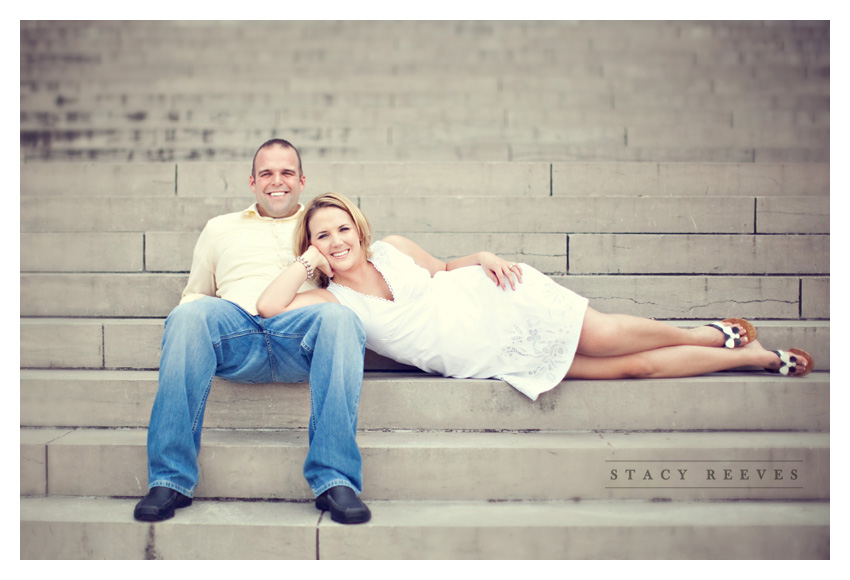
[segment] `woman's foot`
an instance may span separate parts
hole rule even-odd
[[[801,377],[810,373],[814,368],[814,359],[810,354],[800,349],[793,348],[786,351],[781,350],[771,351],[767,351],[771,356],[769,363],[763,366],[766,371],[794,377]]]
[[[707,346],[733,348],[745,346],[756,339],[758,333],[755,327],[746,320],[730,318],[719,321],[703,326],[691,329],[699,338],[700,342],[697,345]]]

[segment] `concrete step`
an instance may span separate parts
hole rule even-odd
[[[635,126],[579,126],[560,123],[541,126],[505,126],[477,123],[472,125],[457,123],[410,125],[389,125],[349,126],[342,124],[315,125],[292,119],[278,124],[274,133],[286,135],[300,147],[334,147],[345,146],[362,148],[396,146],[400,148],[422,146],[438,148],[467,143],[556,144],[560,146],[592,146],[614,150],[622,149],[625,140],[628,147],[637,149],[660,148],[704,149],[713,148],[782,148],[821,151],[829,152],[829,128],[797,128],[707,127],[686,131],[678,127],[659,127],[646,124]],[[256,126],[225,128],[211,124],[204,127],[123,127],[59,129],[46,128],[22,130],[22,148],[25,153],[45,148],[91,150],[117,147],[150,148],[166,147],[181,149],[204,147],[208,148],[255,147],[273,136],[272,130],[258,122]]]
[[[50,79],[58,83],[48,88],[63,90],[76,87],[82,94],[102,91],[105,85],[132,94],[161,90],[179,94],[209,89],[224,93],[255,92],[262,94],[278,87],[297,92],[436,91],[435,86],[471,92],[499,88],[506,91],[548,91],[607,90],[626,92],[630,90],[682,93],[699,91],[707,94],[780,93],[782,88],[818,93],[830,64],[828,35],[820,38],[820,54],[798,50],[791,54],[771,56],[779,51],[725,50],[715,43],[708,45],[690,39],[661,48],[641,46],[589,47],[593,39],[576,37],[569,33],[547,39],[536,38],[534,47],[522,39],[500,36],[498,46],[484,47],[487,39],[455,37],[445,46],[434,46],[437,36],[424,32],[403,40],[388,33],[380,38],[331,39],[309,55],[309,40],[292,50],[281,46],[280,59],[290,55],[291,71],[297,75],[298,83],[286,77],[269,78],[263,85],[227,84],[226,80],[252,80],[264,73],[266,45],[254,48],[246,38],[232,39],[222,34],[220,45],[206,47],[202,40],[186,48],[184,39],[167,38],[142,52],[110,47],[110,41],[75,46],[64,53],[22,45],[21,78],[27,86]],[[639,31],[637,27],[623,30],[623,39]],[[788,42],[778,32],[772,42]],[[160,82],[167,77],[176,82],[170,85]],[[396,78],[395,86],[385,79]]]
[[[824,433],[759,432],[593,432],[547,431],[532,432],[360,431],[357,437],[363,459],[364,499],[447,500],[662,499],[676,500],[731,499],[829,500],[829,435]],[[50,495],[139,497],[147,493],[146,429],[78,429],[21,430],[21,491],[27,495]],[[199,498],[310,499],[313,495],[300,473],[308,448],[306,430],[210,430],[205,431],[199,459],[201,477],[194,494]]]
[[[145,24],[92,22],[70,27],[61,22],[21,26],[21,155],[28,162],[235,160],[250,156],[260,137],[281,134],[294,138],[308,158],[327,160],[419,160],[534,161],[589,160],[713,162],[829,161],[829,23],[570,22],[298,23],[280,28],[299,41],[274,47],[273,54],[288,61],[297,81],[285,76],[259,84],[250,82],[267,71],[268,28],[259,23],[189,24],[162,22]],[[372,114],[352,113],[351,107],[372,109]],[[231,113],[240,110],[257,111],[248,116]]]
[[[732,315],[755,319],[823,319],[829,317],[829,276],[618,276],[571,276],[552,276],[553,280],[590,299],[592,307],[603,312],[616,312],[662,319],[681,319],[724,318]],[[90,274],[25,273],[20,276],[20,314],[25,317],[116,317],[139,318],[165,317],[176,305],[186,284],[187,274],[166,273]]]
[[[707,430],[802,431],[825,432],[829,430],[830,375],[819,371],[797,380],[764,373],[718,373],[694,378],[629,381],[566,381],[533,403],[501,380],[450,379],[422,373],[366,372],[359,409],[359,428],[367,430],[392,429],[456,430],[537,430],[698,431]],[[147,427],[158,383],[156,371],[103,371],[21,370],[20,425],[30,427]],[[310,411],[308,384],[267,384],[243,385],[215,378],[205,417],[206,428],[243,429],[305,429]]]
[[[57,74],[48,68],[33,66],[21,84],[21,111],[26,114],[79,113],[83,118],[69,117],[79,123],[96,110],[99,117],[109,111],[133,115],[129,120],[144,120],[148,111],[155,120],[157,110],[192,111],[202,115],[216,111],[236,111],[251,105],[269,113],[318,108],[343,111],[349,107],[403,109],[413,107],[431,109],[504,108],[519,114],[532,107],[551,106],[556,111],[576,112],[582,106],[590,112],[630,113],[633,124],[640,126],[655,122],[667,127],[676,116],[692,110],[698,117],[682,120],[695,127],[702,126],[701,118],[718,118],[718,126],[729,127],[729,114],[750,111],[797,111],[809,113],[829,113],[829,64],[804,69],[809,78],[800,78],[798,73],[778,79],[763,79],[750,66],[745,72],[750,78],[741,81],[741,69],[726,67],[707,71],[694,66],[685,74],[670,73],[666,77],[639,67],[638,72],[602,77],[607,64],[591,59],[565,65],[541,63],[541,67],[521,74],[494,70],[500,63],[491,64],[483,74],[464,66],[441,68],[434,63],[395,67],[395,71],[376,74],[335,71],[317,79],[301,75],[297,84],[284,80],[258,85],[243,80],[250,71],[227,71],[219,64],[215,77],[208,68],[193,76],[181,65],[170,72],[166,63],[135,71],[124,64],[124,75],[103,70],[93,79],[84,70],[71,68]],[[267,129],[292,125],[298,117],[277,115]],[[446,84],[445,80],[452,68],[463,78]],[[554,84],[541,86],[541,78],[558,74]],[[633,115],[642,110],[653,114],[642,119]],[[666,112],[674,116],[659,121],[656,115]],[[406,120],[421,125],[409,117],[394,118],[396,122]],[[334,83],[327,82],[332,74],[340,79]],[[349,66],[349,62],[341,62],[332,68]],[[352,121],[355,126],[364,126],[361,122]],[[719,87],[712,93],[712,82]],[[79,76],[69,79],[68,72]],[[689,66],[678,61],[675,66]]]
[[[647,502],[641,501],[521,502],[517,503],[376,501],[369,504],[373,517],[367,525],[341,526],[316,510],[312,503],[197,501],[169,521],[146,525],[131,519],[135,500],[119,499],[50,497],[21,499],[21,559],[365,559],[379,560],[494,559],[830,559],[829,504],[822,502]]]
[[[308,178],[305,199],[326,191],[344,192],[351,197],[443,197],[447,196],[494,197],[565,197],[612,196],[741,197],[756,198],[830,196],[830,167],[828,163],[631,163],[609,162],[534,163],[512,162],[491,163],[375,162],[325,162],[315,159],[304,159],[305,174]],[[37,164],[20,164],[22,197],[123,198],[153,197],[208,198],[245,197],[246,205],[254,198],[248,187],[251,154],[237,162],[135,163],[57,163],[48,169]],[[60,188],[50,176],[57,171],[68,177]]]
[[[773,198],[734,196],[676,197],[670,196],[516,197],[490,197],[449,194],[443,196],[348,196],[362,208],[377,232],[411,232],[671,234],[724,234],[750,235],[766,233],[810,234],[829,232],[829,197],[785,196]],[[140,197],[132,200],[132,212],[127,212],[128,200],[120,197],[50,197],[47,205],[43,197],[23,196],[21,200],[21,233],[89,232],[93,233],[165,231],[178,232],[199,232],[208,220],[218,215],[246,209],[254,198],[245,194],[205,199],[200,205],[197,199],[176,196],[165,198]],[[806,207],[802,215],[789,218],[783,214],[797,212]],[[305,202],[322,192],[316,191],[302,198]],[[482,203],[493,213],[481,216]]]
[[[298,148],[306,158],[332,162],[416,162],[420,161],[441,162],[598,162],[605,161],[628,162],[663,162],[770,163],[828,163],[830,159],[830,148],[770,147],[741,147],[715,146],[638,148],[621,145],[605,146],[526,142],[507,143],[501,139],[477,141],[473,140],[449,144],[436,144],[404,146],[379,146],[308,144]],[[298,142],[297,135],[273,131],[256,137],[252,146],[231,147],[224,145],[216,147],[135,146],[127,143],[95,148],[75,147],[29,147],[29,143],[42,140],[42,134],[22,132],[21,161],[27,163],[78,162],[139,162],[143,163],[201,161],[239,161],[252,156],[258,144],[268,138],[279,137],[290,138]]]
[[[780,28],[757,21],[747,28],[723,24],[709,28],[700,23],[664,23],[630,22],[623,26],[616,23],[526,23],[521,30],[513,23],[486,23],[487,30],[459,30],[456,23],[442,23],[436,27],[421,28],[410,22],[399,22],[393,29],[364,22],[348,23],[342,28],[318,30],[299,22],[297,27],[281,28],[288,38],[299,38],[298,42],[275,47],[275,53],[291,60],[293,70],[309,78],[323,72],[351,73],[403,71],[407,67],[441,62],[473,72],[480,72],[476,65],[506,64],[497,72],[522,74],[524,67],[580,63],[611,63],[620,65],[603,71],[609,75],[650,71],[666,64],[669,74],[686,74],[697,68],[757,66],[767,67],[829,64],[829,23]],[[163,22],[143,30],[128,26],[116,28],[98,22],[71,33],[58,27],[21,32],[22,78],[30,71],[51,72],[69,79],[68,68],[86,72],[95,79],[102,70],[121,75],[117,65],[122,63],[133,72],[148,70],[160,63],[170,65],[170,72],[208,72],[216,63],[224,73],[256,76],[264,63],[268,46],[253,39],[267,37],[268,28],[256,23],[243,23],[226,28],[214,27],[192,31]],[[147,48],[142,52],[128,48],[140,44]],[[358,63],[354,68],[341,67],[347,61]],[[135,78],[128,74],[120,78]]]
[[[134,319],[61,318],[22,318],[20,325],[20,368],[107,369],[159,369],[164,318]],[[828,370],[830,361],[830,322],[822,320],[760,320],[752,318],[759,330],[759,339],[767,348],[803,348],[815,357],[818,370]],[[406,370],[410,368],[396,364],[369,351],[366,360],[367,370]],[[669,321],[674,325],[684,327],[699,326],[713,320],[695,320]],[[727,304],[727,311],[742,315],[740,309],[733,309]],[[776,306],[771,313],[783,314]],[[737,299],[742,300],[746,293],[740,293]],[[736,279],[737,287],[741,289],[740,279]],[[788,317],[794,316],[797,312],[789,311]]]
[[[707,127],[731,127],[755,129],[829,129],[830,111],[764,111],[739,107],[729,110],[613,110],[596,102],[543,110],[516,106],[448,107],[431,106],[405,107],[354,106],[331,108],[309,107],[274,109],[262,112],[217,108],[222,103],[206,104],[200,109],[188,104],[179,109],[153,95],[115,96],[99,94],[94,96],[100,104],[109,99],[116,101],[106,109],[79,99],[60,109],[55,106],[58,93],[34,92],[22,103],[20,126],[25,131],[52,130],[168,128],[197,129],[273,128],[280,129],[296,124],[302,127],[444,126],[455,123],[467,127],[544,127],[548,126],[599,127],[662,127],[687,125],[694,128]]]
[[[660,234],[580,234],[511,232],[506,234],[487,232],[458,233],[412,232],[397,230],[393,232],[411,238],[441,260],[448,261],[486,249],[506,258],[526,263],[549,275],[569,274],[652,275],[662,274],[759,275],[824,275],[829,273],[830,244],[828,199],[823,203],[810,204],[808,217],[784,211],[775,203],[772,224],[777,229],[812,229],[825,230],[812,235]],[[98,273],[187,272],[191,269],[192,251],[198,239],[198,232],[123,232],[25,233],[21,234],[21,272],[70,273]],[[381,239],[390,230],[382,229],[373,239]],[[822,209],[820,224],[812,216]],[[764,229],[772,229],[769,217]],[[381,221],[385,225],[393,218],[385,218]],[[804,208],[803,199],[796,206]],[[787,209],[791,204],[780,204]]]

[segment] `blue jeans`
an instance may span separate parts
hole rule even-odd
[[[362,490],[361,456],[355,440],[358,406],[362,382],[365,335],[361,322],[351,310],[338,304],[313,305],[266,319],[250,314],[235,304],[220,298],[206,297],[176,307],[166,319],[159,374],[159,387],[152,410],[147,439],[149,487],[163,486],[192,497],[199,478],[198,457],[205,406],[214,376],[241,383],[296,382],[310,381],[311,415],[309,421],[309,450],[303,470],[305,477],[316,497],[332,486],[348,486],[359,494]]]

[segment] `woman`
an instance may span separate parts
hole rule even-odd
[[[396,235],[371,244],[371,227],[362,212],[346,197],[329,192],[312,200],[305,210],[295,232],[296,261],[276,278],[258,299],[257,310],[263,318],[320,302],[336,302],[351,307],[363,321],[370,350],[429,372],[457,378],[502,378],[533,400],[565,379],[612,379],[632,377],[688,377],[745,366],[757,366],[787,375],[804,376],[813,370],[814,359],[802,350],[767,351],[756,340],[757,332],[746,320],[729,319],[710,325],[687,329],[630,315],[604,314],[588,307],[588,300],[558,285],[532,267],[509,262],[485,251],[445,263],[435,258],[412,241]],[[320,288],[297,294],[301,284],[317,275]]]

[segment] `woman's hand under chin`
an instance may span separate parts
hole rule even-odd
[[[313,245],[311,245],[302,255],[313,267],[313,268],[322,272],[330,278],[333,278],[334,272],[327,258],[322,254],[320,250]]]

